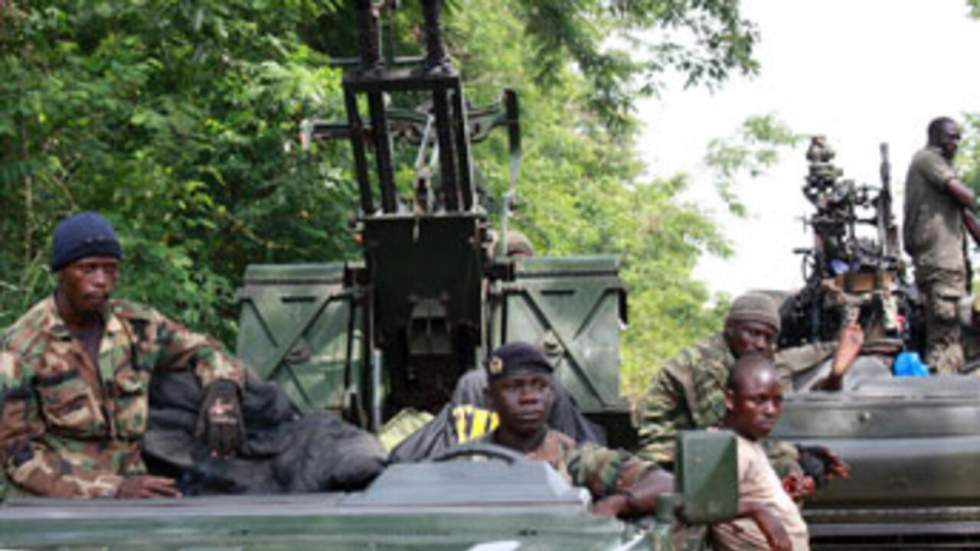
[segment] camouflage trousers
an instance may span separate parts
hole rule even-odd
[[[965,273],[961,272],[931,268],[916,267],[916,284],[924,300],[926,315],[926,342],[925,361],[933,372],[940,374],[956,374],[963,368],[965,363],[958,312],[958,303],[965,293]]]

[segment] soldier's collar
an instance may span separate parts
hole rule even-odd
[[[46,300],[44,315],[41,325],[52,337],[61,340],[68,340],[72,338],[65,322],[58,311],[54,293],[52,293]],[[122,330],[123,327],[118,317],[113,312],[112,302],[110,301],[102,315],[105,334],[111,334]]]
[[[53,291],[45,301],[43,309],[43,314],[39,324],[42,330],[48,333],[51,337],[61,340],[69,340],[71,336],[64,321],[58,312]]]

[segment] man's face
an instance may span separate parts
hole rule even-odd
[[[729,323],[726,328],[726,341],[731,351],[736,358],[750,352],[754,352],[772,358],[775,342],[778,335],[776,329],[767,323],[755,321],[735,321]]]
[[[958,149],[958,145],[961,139],[961,132],[958,125],[953,122],[947,122],[941,126],[936,138],[936,145],[941,149],[943,156],[947,159],[952,160]]]
[[[535,373],[518,373],[498,380],[491,384],[488,390],[491,404],[499,417],[500,426],[518,435],[531,436],[543,430],[551,411],[554,399],[551,376],[547,374]]]
[[[742,381],[737,390],[725,389],[725,405],[731,419],[731,427],[740,435],[754,441],[766,438],[773,429],[781,414],[783,395],[781,387],[773,369],[760,369],[754,371]]]
[[[119,262],[116,258],[108,256],[94,256],[80,259],[61,269],[58,275],[59,289],[63,297],[74,312],[78,314],[86,314],[103,311],[108,300],[117,285]]]

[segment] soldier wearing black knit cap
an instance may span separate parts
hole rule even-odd
[[[148,392],[151,374],[159,372],[193,371],[204,390],[195,435],[206,443],[214,455],[228,456],[236,454],[245,434],[240,401],[245,381],[244,366],[213,339],[195,334],[151,308],[136,303],[112,298],[121,270],[122,248],[110,223],[95,212],[83,212],[64,219],[54,230],[51,265],[58,282],[52,295],[38,303],[0,335],[0,486],[6,478],[13,492],[45,496],[81,498],[100,497],[141,498],[179,496],[175,480],[149,475],[141,454],[142,440],[148,426]]]

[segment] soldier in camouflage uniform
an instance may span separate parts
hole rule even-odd
[[[650,388],[639,405],[637,424],[640,448],[637,453],[640,457],[671,467],[674,460],[674,444],[677,431],[717,426],[725,413],[724,390],[727,378],[738,357],[748,353],[757,353],[772,358],[780,326],[777,306],[767,295],[750,293],[739,297],[734,301],[727,317],[723,332],[685,350],[658,371]],[[814,482],[802,477],[797,449],[792,445],[766,440],[764,444],[775,469],[786,481],[788,486],[800,488],[796,497],[805,497]],[[835,352],[836,345],[818,344],[776,355],[776,365],[805,363],[815,365]],[[852,357],[834,358],[844,363],[854,362]],[[781,371],[790,371],[789,365],[781,367]]]
[[[968,259],[966,255],[966,228],[976,240],[980,233],[980,227],[975,216],[975,200],[973,192],[961,182],[952,163],[961,136],[959,126],[949,118],[939,117],[928,125],[928,145],[914,155],[906,179],[903,230],[903,239],[906,252],[913,258],[916,284],[925,302],[926,314],[926,341],[925,362],[937,373],[957,373],[965,364],[956,304],[967,292]]]
[[[592,511],[598,514],[622,517],[653,513],[657,495],[673,490],[673,477],[653,464],[620,450],[611,450],[591,443],[579,444],[569,436],[548,428],[546,423],[553,403],[552,367],[543,353],[532,345],[518,342],[504,345],[493,351],[487,363],[489,385],[487,389],[488,400],[499,417],[499,427],[481,440],[516,450],[534,459],[548,462],[573,485],[586,487],[596,501]]]
[[[147,429],[149,380],[155,370],[193,370],[206,390],[197,425],[199,437],[206,438],[214,454],[233,454],[245,430],[241,418],[240,395],[244,379],[243,366],[212,339],[191,332],[148,307],[109,298],[115,287],[122,250],[110,224],[95,213],[80,213],[61,222],[55,231],[51,266],[59,281],[53,295],[39,302],[0,336],[0,471],[12,485],[10,491],[57,497],[159,497],[180,495],[172,479],[148,476],[140,454],[140,440]]]

